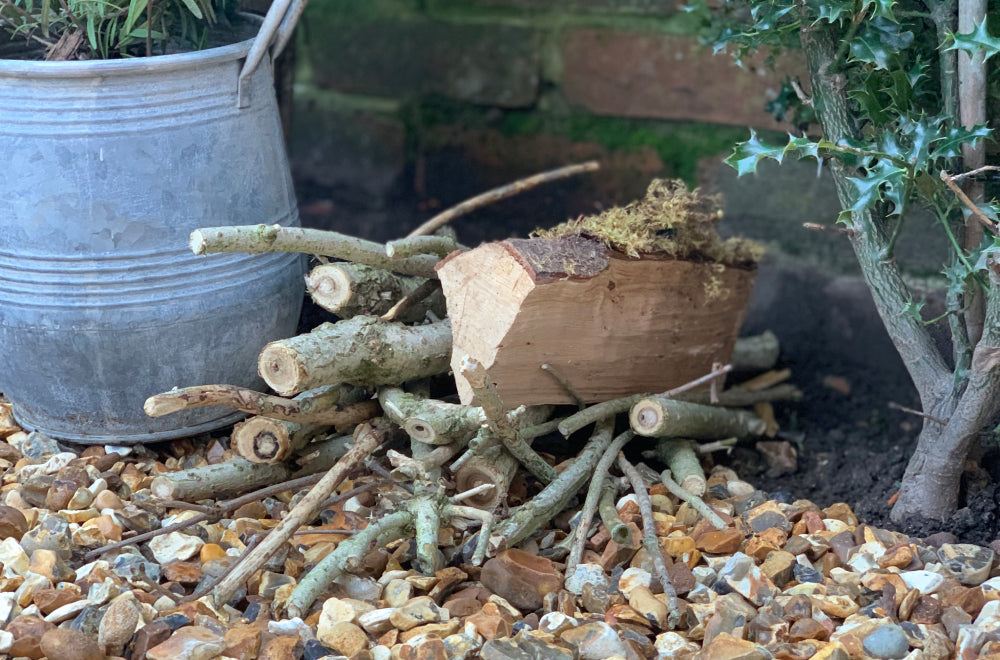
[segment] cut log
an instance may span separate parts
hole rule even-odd
[[[639,435],[653,437],[667,436],[711,440],[733,437],[758,436],[765,432],[767,426],[763,420],[744,410],[734,410],[679,401],[659,396],[642,398],[632,407],[629,417],[632,429]]]
[[[251,254],[273,252],[300,252],[336,258],[408,275],[436,278],[434,268],[440,259],[433,255],[419,255],[405,259],[393,260],[386,255],[384,245],[363,239],[330,231],[323,230],[260,224],[260,225],[214,227],[195,230],[190,237],[190,248],[194,254],[199,255],[227,252],[245,252]]]
[[[327,384],[342,383],[373,386],[399,383],[447,372],[451,350],[451,332],[449,321],[417,326],[383,322],[376,317],[359,316],[336,323],[325,323],[309,333],[271,343],[264,347],[258,359],[258,371],[267,384],[278,393],[287,396]]]
[[[478,407],[453,404],[426,398],[405,392],[398,388],[386,387],[379,390],[379,401],[388,417],[395,423],[403,428],[412,439],[431,445],[446,445],[457,441],[470,439],[487,420],[482,409]]]
[[[573,402],[566,390],[539,367],[550,363],[586,402],[598,402],[644,392],[662,392],[710,372],[714,363],[728,362],[754,279],[754,271],[714,264],[655,258],[633,259],[614,253],[595,241],[578,237],[557,239],[514,239],[451,255],[437,267],[454,332],[452,370],[458,375],[462,358],[467,354],[486,366],[506,406]],[[458,376],[456,384],[463,403],[472,403],[475,395],[466,380]]]
[[[499,446],[495,446],[480,454],[474,455],[455,472],[454,477],[457,492],[463,492],[487,484],[495,486],[494,488],[477,494],[465,500],[466,505],[492,512],[507,495],[509,486],[517,470],[519,463],[507,450]]]
[[[344,319],[362,314],[383,315],[402,299],[427,282],[426,278],[403,277],[380,269],[353,263],[330,263],[317,266],[305,277],[307,290],[315,303]],[[396,320],[403,322],[421,322],[429,310],[441,319],[447,314],[443,294],[438,290],[415,304]]]
[[[280,463],[329,428],[328,426],[309,424],[301,424],[259,416],[255,416],[235,425],[232,434],[232,446],[238,454],[247,460],[257,463]]]

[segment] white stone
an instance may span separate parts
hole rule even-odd
[[[341,586],[348,597],[364,601],[373,601],[379,598],[381,589],[374,579],[348,574],[343,574],[336,579],[335,583]]]
[[[29,557],[20,546],[19,542],[12,537],[9,537],[0,542],[0,562],[3,566],[3,577],[12,577],[23,576],[27,571],[30,564]]]
[[[718,578],[717,572],[708,566],[696,566],[692,571],[697,583],[706,586],[710,586],[716,582]]]
[[[386,584],[383,590],[382,597],[390,607],[400,607],[413,596],[413,585],[409,582],[403,579],[393,579]]]
[[[574,618],[557,611],[544,614],[539,621],[538,630],[550,634],[557,635],[565,630],[578,626],[579,622]]]
[[[329,645],[327,639],[337,631],[332,630],[338,623],[357,623],[358,614],[350,604],[339,598],[329,598],[324,603],[317,626],[316,637],[320,642]]]
[[[688,641],[680,634],[671,631],[660,634],[656,636],[654,644],[658,654],[656,659],[663,660],[677,657],[680,653],[685,652],[696,653],[699,649],[698,645]]]
[[[15,607],[15,599],[13,593],[0,593],[0,627],[5,626],[10,620]]]
[[[593,637],[588,636],[585,644],[581,644],[578,648],[581,660],[606,660],[614,655],[629,656],[629,651],[615,630],[605,622],[592,622],[587,624],[588,630],[596,630],[598,634]]]
[[[726,483],[726,488],[733,497],[742,497],[750,495],[755,491],[754,487],[750,484],[744,481],[738,480],[731,480]]]
[[[603,567],[598,564],[583,563],[577,565],[573,574],[567,577],[565,581],[565,589],[576,595],[582,595],[583,586],[589,583],[602,590],[607,590],[609,585]]]
[[[940,588],[944,581],[944,575],[926,570],[914,570],[900,573],[900,576],[908,588],[913,589],[917,589],[924,595],[933,594]]]
[[[828,532],[835,534],[851,530],[851,527],[846,523],[837,519],[821,519],[825,527]]]
[[[865,573],[878,565],[875,560],[870,554],[859,551],[850,558],[847,563],[850,567],[859,573]]]
[[[18,589],[14,592],[16,602],[22,607],[27,607],[32,601],[35,593],[42,589],[47,589],[52,587],[52,582],[45,576],[30,572],[26,572],[24,581]]]
[[[371,650],[372,660],[391,660],[392,657],[392,653],[390,648],[383,645],[376,645]]]
[[[974,626],[989,632],[1000,630],[1000,600],[993,600],[987,602],[983,607],[973,623]]]
[[[108,487],[107,481],[103,478],[99,478],[94,481],[87,488],[91,495],[95,497],[100,493],[107,489]]]
[[[12,646],[14,641],[13,634],[9,632],[5,631],[0,631],[0,654],[5,654],[9,652]]]
[[[311,628],[305,624],[300,617],[292,617],[294,618],[268,622],[268,632],[280,636],[297,636],[305,642],[315,638]]]
[[[630,567],[625,570],[619,578],[618,587],[620,592],[627,598],[632,589],[638,586],[650,587],[652,580],[651,574],[647,571],[640,568]]]
[[[87,602],[96,606],[100,606],[116,597],[122,592],[116,583],[111,577],[107,577],[102,583],[93,583],[88,590],[87,598]]]
[[[149,546],[157,562],[164,564],[180,560],[187,560],[199,552],[204,543],[200,538],[178,532],[172,532],[168,534],[156,537],[149,542]]]
[[[104,449],[107,454],[116,453],[123,458],[129,456],[133,451],[133,447],[129,446],[125,446],[115,445],[109,444],[104,446]]]
[[[393,625],[389,620],[391,615],[395,608],[380,608],[364,614],[358,617],[358,624],[368,633],[374,635],[380,635],[392,629]]]
[[[77,569],[76,570],[76,581],[78,582],[88,576],[96,569],[100,569],[105,572],[109,572],[110,568],[108,561],[101,559],[85,564]]]
[[[44,618],[45,621],[57,624],[69,619],[73,618],[89,605],[88,600],[82,599],[62,606],[54,610]]]

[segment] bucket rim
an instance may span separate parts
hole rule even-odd
[[[57,61],[0,59],[0,78],[35,79],[72,79],[150,74],[180,71],[241,60],[247,56],[258,35],[230,44],[194,51],[120,59]],[[259,27],[263,20],[261,16],[244,12],[238,12],[241,18]]]

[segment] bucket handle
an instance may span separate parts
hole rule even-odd
[[[238,80],[238,107],[245,108],[249,106],[249,95],[246,91],[245,81],[251,76],[265,56],[270,52],[272,59],[276,59],[286,46],[292,35],[297,22],[304,10],[308,0],[273,0],[240,72]]]

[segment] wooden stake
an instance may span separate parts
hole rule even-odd
[[[385,253],[385,245],[331,231],[261,224],[259,225],[214,227],[195,230],[190,236],[190,248],[194,254],[199,255],[227,252],[244,252],[252,254],[272,252],[300,252],[341,259],[403,274],[436,279],[435,266],[440,259],[433,255],[420,255],[400,260],[390,259]]]
[[[309,333],[267,344],[261,353],[258,362],[259,373],[272,389],[285,396],[330,383],[351,383],[357,385],[373,385],[394,384],[447,372],[451,351],[451,325],[446,321],[420,326],[408,326],[380,321],[377,317],[359,316],[336,323],[325,323]]]
[[[683,402],[661,396],[655,396],[642,399],[634,405],[630,413],[630,423],[634,431],[639,435],[656,437],[667,436],[713,440],[734,436],[741,437],[753,435],[763,435],[767,424],[749,412]]]
[[[319,507],[333,492],[354,468],[379,447],[385,435],[384,428],[365,423],[359,426],[355,434],[355,444],[299,502],[268,535],[260,545],[242,557],[237,568],[215,587],[212,595],[216,608],[220,608],[229,602],[236,591],[255,572],[260,569],[275,552],[290,539],[293,533],[301,526],[310,522],[319,512]]]

